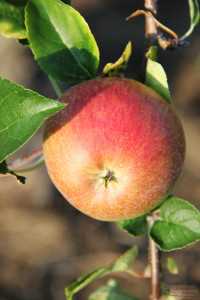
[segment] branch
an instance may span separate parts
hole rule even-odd
[[[159,252],[158,248],[152,239],[149,236],[149,255],[150,271],[151,275],[150,280],[150,300],[159,300],[159,294],[160,290],[159,281],[160,274],[159,265]],[[152,212],[152,215],[148,216],[147,218],[149,229],[149,231],[154,222],[154,217]]]
[[[146,23],[146,53],[149,51],[150,47],[156,45],[157,41],[158,33],[158,29],[155,21],[153,17],[155,17],[156,19],[157,13],[157,0],[145,0],[144,6],[148,13],[149,11],[151,14],[147,14],[145,15]],[[152,14],[152,16],[150,15]]]

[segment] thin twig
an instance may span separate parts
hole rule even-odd
[[[162,29],[169,34],[175,39],[178,39],[178,35],[173,31],[167,27],[165,26],[161,23],[153,16],[151,12],[143,10],[137,10],[128,17],[125,19],[128,20],[134,17],[141,15],[150,16],[154,21],[157,26],[161,29]]]
[[[149,255],[150,271],[151,275],[150,280],[150,300],[159,300],[160,289],[159,282],[160,273],[159,266],[159,252],[158,248],[152,239],[149,236]],[[153,217],[153,214],[149,216],[148,215],[147,221],[148,219],[148,223],[149,231],[154,221]]]

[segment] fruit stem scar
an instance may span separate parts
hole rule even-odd
[[[103,176],[99,177],[99,178],[104,180],[105,184],[105,187],[108,188],[108,185],[110,181],[116,181],[116,179],[114,175],[114,172],[109,170],[108,171],[106,175],[107,176]]]

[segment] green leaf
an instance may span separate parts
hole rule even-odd
[[[122,221],[117,221],[116,224],[122,229],[132,236],[136,237],[137,236],[143,235],[147,230],[148,226],[147,227],[147,222],[146,218],[147,214],[136,218],[131,219]]]
[[[132,46],[131,42],[129,42],[126,47],[123,53],[119,59],[114,63],[108,63],[104,68],[102,74],[98,77],[118,77],[116,76],[124,77],[123,73],[127,66],[130,56],[132,52]]]
[[[146,73],[145,84],[162,96],[168,103],[171,103],[170,91],[169,90],[166,73],[165,72],[163,68],[160,64],[156,62],[157,52],[157,47],[154,46],[150,49],[147,60]]]
[[[170,273],[174,274],[178,274],[179,272],[179,271],[178,267],[176,263],[172,257],[168,257],[167,259],[167,263],[166,267]]]
[[[28,1],[29,0],[13,0],[15,1],[9,0],[11,1],[5,0],[0,0],[0,34],[1,34],[8,38],[14,38],[19,39],[22,45],[28,45],[26,38],[25,16],[25,7]],[[71,0],[62,0],[62,2],[66,4],[71,5]]]
[[[97,269],[92,271],[87,274],[84,275],[77,279],[77,281],[71,284],[65,289],[65,293],[68,300],[71,300],[74,294],[78,292],[92,282],[102,277],[112,273],[115,272],[122,272],[129,268],[129,267],[132,263],[136,257],[138,253],[138,248],[134,246],[109,265],[109,266]]]
[[[14,176],[17,180],[19,182],[22,184],[26,184],[25,183],[26,178],[23,176],[18,175],[13,171],[8,168],[5,160],[1,162],[0,165],[0,174],[7,175],[9,174],[10,175]]]
[[[44,121],[48,117],[61,110],[65,105],[63,103],[43,97],[32,91],[24,89],[23,87],[6,79],[2,79],[0,76],[0,116],[1,114],[0,123],[0,162],[4,160],[8,156],[14,152],[22,146],[33,135]]]
[[[150,235],[154,241],[158,246],[161,250],[168,251],[175,249],[182,248],[200,239],[200,212],[191,204],[184,200],[177,198],[174,196],[170,196],[163,204],[160,208],[160,220],[155,221],[150,230]]]
[[[24,11],[27,0],[16,0],[14,1],[0,0],[0,33],[6,37],[11,38],[21,39],[25,39],[26,37],[26,30],[24,22]]]
[[[28,2],[26,9],[26,24],[28,37],[31,49],[34,54],[35,58],[45,73],[60,81],[78,82],[93,78],[97,69],[99,61],[99,51],[97,45],[88,25],[80,14],[74,9],[58,0],[32,0]]]
[[[91,295],[90,294],[89,300],[140,300],[140,298],[135,296],[132,296],[124,291],[123,288],[122,290],[118,281],[113,279],[110,279],[107,283],[107,284],[103,286],[96,291]]]
[[[185,35],[181,37],[181,41],[182,40],[188,37],[193,31],[195,26],[198,24],[199,20],[199,8],[198,1],[196,0],[188,0],[189,7],[190,13],[190,27],[188,31],[184,34]]]

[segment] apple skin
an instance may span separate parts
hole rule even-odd
[[[43,147],[46,166],[49,174],[56,187],[69,202],[79,210],[89,216],[99,220],[110,221],[126,220],[140,216],[150,211],[161,203],[172,190],[182,168],[185,154],[185,137],[181,123],[169,104],[153,90],[135,80],[122,78],[99,78],[76,85],[65,92],[58,100],[68,103],[67,107],[47,120],[45,125]]]

